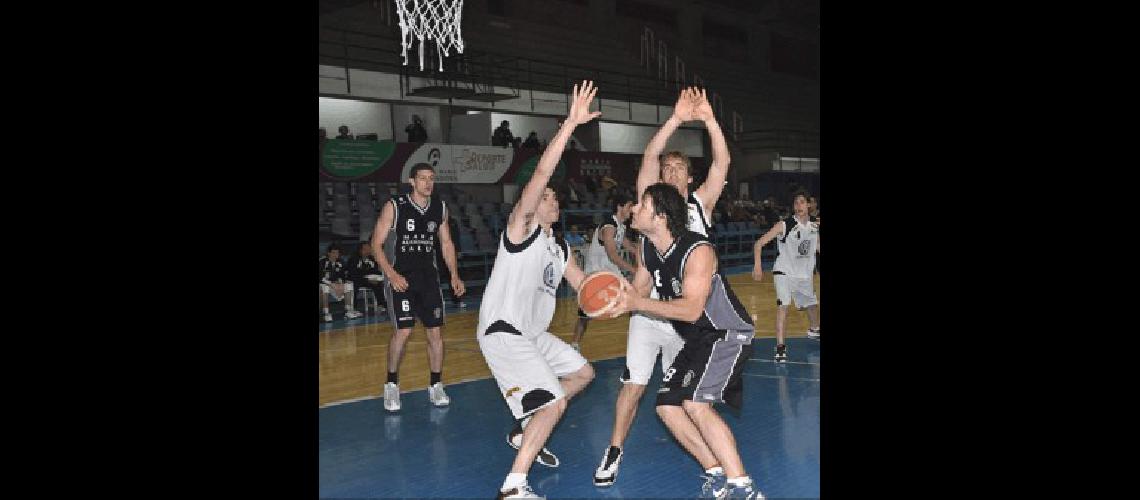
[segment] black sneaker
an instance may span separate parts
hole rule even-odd
[[[786,345],[784,344],[778,344],[775,349],[774,362],[787,362]]]
[[[555,468],[559,466],[559,459],[544,446],[536,456],[536,462],[548,467]],[[508,434],[507,439],[508,444],[513,448],[517,450],[521,447],[522,437],[522,429],[517,427]]]

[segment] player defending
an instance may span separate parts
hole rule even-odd
[[[597,271],[609,271],[619,275],[625,273],[630,276],[634,273],[635,267],[626,262],[617,251],[618,247],[625,248],[632,256],[637,251],[631,240],[625,238],[626,230],[625,222],[629,217],[633,203],[628,197],[622,194],[617,194],[612,199],[614,211],[610,219],[605,221],[595,229],[593,236],[585,255],[584,270],[587,275]],[[579,308],[579,316],[572,345],[576,350],[580,350],[580,344],[590,318]]]
[[[508,435],[508,441],[519,450],[497,498],[540,498],[529,486],[525,476],[541,451],[556,467],[557,461],[543,446],[566,409],[568,399],[581,391],[594,377],[593,368],[577,350],[547,331],[555,309],[557,286],[563,278],[577,291],[585,275],[570,256],[566,242],[554,237],[550,226],[559,219],[559,205],[554,191],[546,186],[574,128],[602,114],[588,111],[597,89],[585,80],[581,86],[575,85],[572,104],[567,118],[541,157],[531,178],[523,190],[509,217],[506,230],[502,234],[494,265],[484,295],[495,299],[482,301],[476,335],[481,351],[513,416],[521,423],[522,433]]]

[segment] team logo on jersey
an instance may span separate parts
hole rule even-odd
[[[440,318],[441,314],[441,308],[437,307],[438,308],[434,308],[433,313],[435,318],[438,319]]]
[[[681,296],[681,284],[676,277],[671,278],[671,283],[674,294],[677,298]]]
[[[694,371],[690,369],[685,375],[682,382],[682,387],[688,387],[690,384],[694,376]]]
[[[545,285],[550,288],[555,288],[554,276],[553,263],[548,263],[545,268],[543,274],[543,280]]]
[[[798,251],[801,256],[805,256],[809,253],[811,246],[811,240],[804,240],[800,242],[798,247]]]
[[[436,230],[437,226],[435,222],[430,220],[427,224],[427,229],[429,233],[434,233]]]

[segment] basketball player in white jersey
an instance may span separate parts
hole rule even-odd
[[[433,197],[435,174],[431,164],[419,163],[411,169],[408,182],[412,185],[412,192],[394,197],[383,208],[373,231],[372,242],[378,265],[387,278],[384,291],[395,332],[389,344],[387,356],[388,377],[383,389],[385,410],[393,412],[401,408],[398,381],[398,369],[404,355],[406,344],[418,316],[426,331],[430,374],[429,399],[432,405],[440,407],[449,405],[450,401],[441,381],[444,348],[440,328],[443,323],[443,301],[434,248],[437,237],[451,277],[450,284],[457,296],[464,295],[464,283],[459,279],[455,247],[450,237],[446,204],[441,199]]]
[[[721,469],[722,474],[708,474],[702,490],[703,497],[755,499],[764,499],[745,470],[731,430],[712,406],[721,402],[740,410],[743,402],[743,370],[753,350],[751,344],[755,331],[751,318],[720,271],[714,246],[707,237],[686,229],[687,209],[685,200],[671,184],[658,183],[648,187],[634,210],[634,227],[642,232],[640,263],[631,290],[623,294],[612,314],[616,316],[626,311],[642,311],[670,320],[675,329],[685,340],[684,346],[666,370],[656,400],[657,413],[676,439],[706,470]],[[650,298],[650,289],[656,289],[659,299]]]
[[[806,308],[810,325],[807,336],[814,339],[820,339],[820,325],[817,299],[814,292],[813,277],[817,254],[820,250],[819,239],[819,226],[809,214],[809,194],[801,191],[793,196],[794,215],[778,222],[755,242],[753,278],[758,281],[762,280],[761,250],[771,239],[777,239],[777,256],[773,269],[773,276],[777,297],[776,331],[777,343],[774,361],[786,363],[785,327],[788,305],[794,300],[798,308]]]
[[[617,194],[612,199],[614,212],[609,219],[602,222],[595,230],[585,256],[584,271],[587,275],[599,271],[608,271],[620,275],[626,273],[631,278],[636,268],[626,262],[617,251],[619,247],[625,248],[632,255],[636,255],[637,250],[630,239],[626,238],[626,221],[629,217],[633,203],[628,197],[622,194]],[[578,312],[579,316],[572,345],[576,350],[580,350],[580,344],[590,318],[579,308]]]
[[[650,184],[664,182],[674,186],[686,201],[688,213],[688,229],[711,239],[711,216],[724,186],[730,161],[730,157],[726,140],[703,90],[692,88],[682,91],[675,105],[673,114],[662,126],[646,147],[636,184],[638,200]],[[637,411],[637,405],[648,383],[657,355],[661,354],[663,368],[670,365],[685,343],[669,321],[636,312],[630,318],[626,357],[627,367],[620,379],[623,384],[615,405],[615,419],[609,448],[604,452],[601,463],[596,470],[594,480],[595,486],[608,486],[614,484],[623,452],[622,447]],[[692,181],[691,162],[682,152],[674,151],[661,156],[668,139],[682,123],[693,120],[703,121],[711,140],[713,157],[705,182],[694,191],[688,189]],[[714,468],[709,474],[724,474],[719,468]]]
[[[531,178],[521,192],[501,236],[495,261],[483,296],[489,298],[481,303],[476,334],[481,351],[515,419],[521,422],[521,433],[512,432],[507,441],[519,450],[497,498],[541,498],[529,487],[526,476],[535,459],[545,455],[544,465],[558,466],[557,459],[543,447],[555,425],[565,412],[568,399],[581,391],[594,377],[593,368],[577,350],[547,331],[555,309],[557,287],[563,278],[576,291],[585,276],[570,254],[565,241],[556,239],[550,227],[559,217],[559,205],[554,191],[546,186],[575,127],[602,114],[588,111],[596,91],[592,82],[575,85],[569,114],[541,157]]]

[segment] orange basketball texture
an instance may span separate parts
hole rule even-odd
[[[579,291],[578,298],[580,307],[587,316],[594,317],[610,307],[617,297],[621,286],[618,276],[610,272],[600,271],[589,275],[584,279]]]

